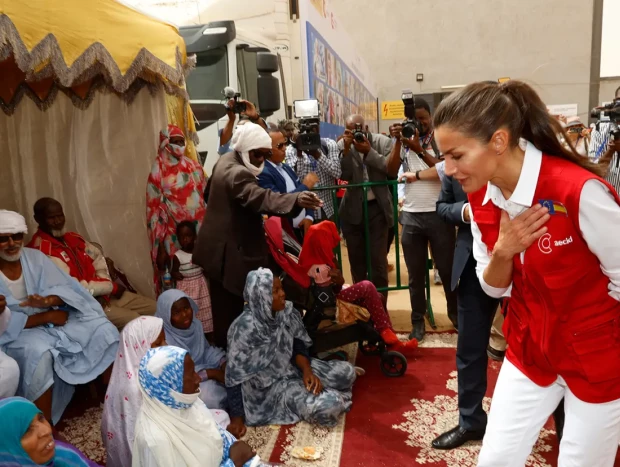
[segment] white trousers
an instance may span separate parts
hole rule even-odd
[[[538,386],[506,359],[501,368],[494,394],[483,444],[478,461],[478,467],[523,467],[539,435],[540,431],[564,396],[565,423],[558,461],[558,467],[613,467],[620,438],[620,400],[599,404],[586,403],[578,399],[570,390],[561,377],[548,387]]]

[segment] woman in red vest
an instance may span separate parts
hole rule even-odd
[[[566,415],[558,466],[613,467],[620,436],[620,251],[617,239],[620,223],[620,201],[614,189],[600,177],[605,167],[594,165],[571,149],[565,148],[559,140],[564,131],[531,87],[519,81],[509,81],[502,84],[474,83],[443,101],[435,114],[436,140],[446,159],[446,174],[458,179],[470,199],[464,210],[464,218],[471,221],[478,277],[485,292],[492,297],[510,296],[504,330],[508,344],[506,359],[500,372],[478,463],[479,467],[523,467],[542,427],[564,397]]]

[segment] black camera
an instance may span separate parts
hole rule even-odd
[[[356,142],[361,143],[365,142],[366,134],[363,129],[361,124],[357,123],[355,124],[355,128],[353,131],[353,137]]]
[[[409,139],[415,136],[417,130],[418,134],[422,134],[423,128],[420,122],[415,118],[415,100],[412,91],[408,90],[403,90],[401,97],[404,105],[404,112],[406,119],[402,124],[402,128],[401,133],[403,137]]]
[[[620,122],[620,98],[616,98],[611,102],[595,108],[591,110],[591,117],[603,121],[608,121]]]
[[[321,138],[319,133],[320,127],[320,114],[318,100],[314,99],[300,100],[294,101],[294,116],[299,119],[298,128],[299,126],[299,133],[296,140],[296,145],[298,149],[308,152],[321,149]]]
[[[234,98],[234,104],[232,109],[228,106],[228,102],[226,105],[227,110],[232,110],[236,114],[240,114],[246,111],[247,107],[246,102],[241,102],[240,100],[241,94],[237,92],[233,89],[227,86],[224,90],[225,97],[229,100]]]
[[[620,97],[611,102],[595,108],[591,110],[591,118],[597,118],[596,128],[599,128],[600,123],[607,122],[612,122],[616,125],[616,129],[611,132],[611,136],[615,142],[620,140],[620,131],[617,127],[620,123]]]

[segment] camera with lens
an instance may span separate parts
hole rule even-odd
[[[620,125],[620,97],[611,102],[595,108],[591,110],[591,117],[598,120],[596,124],[597,130],[601,122],[610,122],[615,123],[616,129],[610,133],[615,141],[620,140],[620,129],[618,129],[618,125]]]
[[[363,143],[365,141],[366,135],[362,126],[359,122],[355,124],[355,128],[353,131],[353,139],[359,143]]]
[[[401,96],[404,106],[404,113],[406,118],[402,124],[402,128],[401,133],[403,137],[409,139],[415,136],[417,130],[418,134],[421,134],[423,130],[421,123],[415,118],[415,101],[414,96],[411,90],[403,90]]]
[[[318,100],[314,99],[308,99],[306,100],[298,100],[294,101],[294,115],[299,121],[298,123],[299,133],[296,140],[296,145],[298,149],[308,152],[321,149],[321,138],[319,133],[320,125],[320,113]]]
[[[247,108],[246,102],[240,101],[241,94],[237,92],[231,87],[226,87],[223,92],[227,100],[234,99],[234,103],[233,108],[229,108],[227,103],[226,106],[227,110],[232,110],[235,114],[239,114],[245,112]]]

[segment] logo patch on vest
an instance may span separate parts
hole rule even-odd
[[[560,246],[564,246],[573,243],[573,241],[572,236],[569,236],[569,237],[563,240],[557,241],[554,242],[554,245],[559,247]]]
[[[65,262],[68,263],[71,261],[70,258],[66,252],[62,251],[60,254]]]
[[[552,251],[552,247],[551,234],[547,233],[546,233],[539,239],[538,244],[539,250],[544,254],[550,254]]]
[[[561,203],[556,201],[550,200],[539,200],[539,204],[543,207],[548,209],[550,215],[562,215],[567,217],[568,213],[566,207]]]

